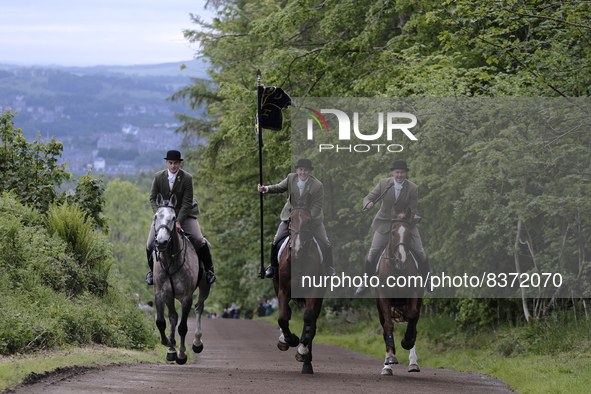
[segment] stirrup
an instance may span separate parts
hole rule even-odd
[[[153,285],[153,275],[152,271],[149,271],[146,277],[146,283],[149,285]]]
[[[356,296],[360,296],[366,293],[368,289],[367,287],[366,287],[362,284],[361,286],[357,288],[354,294]]]
[[[269,266],[268,266],[265,272],[265,278],[273,279],[275,273],[275,269],[271,265]]]
[[[206,280],[209,285],[211,285],[216,282],[217,279],[213,271],[209,270],[206,273]]]

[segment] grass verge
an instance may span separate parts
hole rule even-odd
[[[513,389],[522,394],[541,393],[591,393],[591,342],[585,332],[587,324],[579,324],[579,332],[574,332],[572,325],[554,330],[537,330],[525,327],[503,327],[473,332],[463,331],[452,318],[437,316],[422,316],[417,326],[418,334],[416,347],[419,366],[478,372],[492,376],[504,382]],[[368,316],[324,316],[319,320],[315,342],[336,345],[381,359],[385,357],[385,347],[379,320],[369,312],[365,312]],[[399,344],[407,324],[395,324],[394,333],[397,357],[400,363],[408,364],[409,351],[404,350]],[[289,325],[293,332],[300,334],[303,326],[302,313],[294,311]],[[277,311],[275,314],[261,319],[277,325]],[[376,374],[381,372],[381,362],[376,361]],[[567,345],[559,345],[567,336],[571,337]],[[540,340],[546,343],[543,349],[538,349]],[[557,345],[552,349],[552,340]],[[527,338],[533,334],[536,338]]]
[[[24,355],[0,356],[0,392],[13,388],[19,384],[32,373],[40,374],[66,368],[77,367],[98,367],[113,364],[127,364],[144,362],[157,363],[163,363],[167,348],[158,344],[155,350],[140,351],[116,348],[111,348],[101,345],[89,345],[91,346],[63,348],[59,350],[41,351]],[[191,353],[188,357],[194,357]]]

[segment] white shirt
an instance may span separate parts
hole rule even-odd
[[[303,193],[303,191],[306,184],[309,179],[309,177],[304,181],[302,181],[302,180],[298,178],[298,180],[297,185],[300,191],[300,197]]]
[[[403,187],[403,183],[399,183],[395,180],[394,179],[395,196],[397,200]]]
[[[169,169],[168,171],[167,169],[168,173],[168,179],[171,192],[174,185],[175,180],[178,173],[178,170],[176,173],[172,174]]]

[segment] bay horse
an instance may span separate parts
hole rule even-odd
[[[417,332],[416,327],[420,314],[424,289],[415,258],[409,251],[409,246],[412,240],[410,226],[410,220],[413,215],[409,206],[404,214],[397,214],[393,207],[391,211],[391,220],[390,239],[380,258],[378,271],[379,283],[386,284],[395,282],[398,287],[378,286],[373,289],[379,315],[380,322],[383,328],[383,335],[386,347],[386,355],[382,375],[392,375],[391,365],[398,364],[393,336],[393,320],[397,322],[408,322],[404,337],[401,341],[402,348],[410,351],[408,372],[419,372],[415,346]]]
[[[313,374],[312,359],[312,344],[316,331],[316,323],[321,311],[325,289],[321,288],[309,289],[309,298],[293,300],[300,305],[305,303],[304,324],[301,339],[289,330],[289,322],[292,312],[288,302],[292,299],[291,289],[292,285],[292,280],[297,281],[299,277],[292,277],[292,272],[304,273],[308,275],[322,275],[321,256],[316,242],[313,237],[311,229],[312,221],[310,209],[311,203],[310,194],[305,201],[298,201],[292,209],[289,221],[289,230],[290,236],[289,247],[284,247],[279,258],[278,274],[273,278],[274,287],[278,300],[279,312],[278,323],[282,331],[277,346],[282,351],[286,351],[291,347],[297,347],[296,360],[303,363],[301,374]]]
[[[203,349],[201,325],[201,317],[204,307],[204,303],[210,293],[210,286],[206,280],[201,280],[205,269],[189,239],[184,235],[177,231],[175,209],[177,201],[174,194],[169,201],[163,200],[162,195],[158,193],[157,200],[158,208],[154,216],[155,243],[154,274],[155,305],[157,313],[156,324],[161,336],[161,343],[169,347],[166,358],[170,362],[174,361],[181,365],[187,362],[185,343],[185,337],[188,330],[187,319],[192,305],[193,293],[199,288],[198,300],[195,305],[195,310],[197,322],[192,348],[195,353],[200,353]],[[177,329],[180,337],[180,347],[177,354],[175,347],[175,330],[177,326],[178,316],[175,306],[175,298],[181,302],[181,319]],[[164,315],[164,305],[168,307],[170,327],[170,336],[165,335],[166,322]]]

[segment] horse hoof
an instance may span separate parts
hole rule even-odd
[[[389,365],[398,364],[398,361],[396,357],[394,356],[390,356],[392,357],[387,357],[384,363],[384,365]]]
[[[170,353],[167,353],[166,360],[170,362],[172,362],[176,360],[176,353],[174,352]]]
[[[312,364],[310,363],[304,363],[302,367],[301,373],[304,374],[314,374]]]
[[[382,375],[392,376],[393,374],[393,373],[392,369],[388,367],[384,367],[381,372],[381,376]]]
[[[193,344],[192,347],[193,352],[196,353],[200,353],[202,352],[204,347],[203,344],[199,345],[198,347]]]
[[[186,363],[188,359],[188,357],[186,357],[183,359],[181,359],[177,357],[175,361],[176,361],[177,364],[182,365],[186,364]]]
[[[410,364],[409,367],[408,371],[409,373],[412,372],[420,372],[420,369],[418,365],[416,364]]]
[[[403,338],[401,341],[401,346],[406,350],[411,350],[415,345],[415,339],[414,339],[411,341],[407,341]]]
[[[309,361],[309,354],[303,355],[298,352],[296,352],[295,359],[299,362],[304,362],[304,363]]]
[[[278,349],[282,351],[287,351],[289,349],[289,345],[287,343],[281,342],[279,341],[277,345]]]

